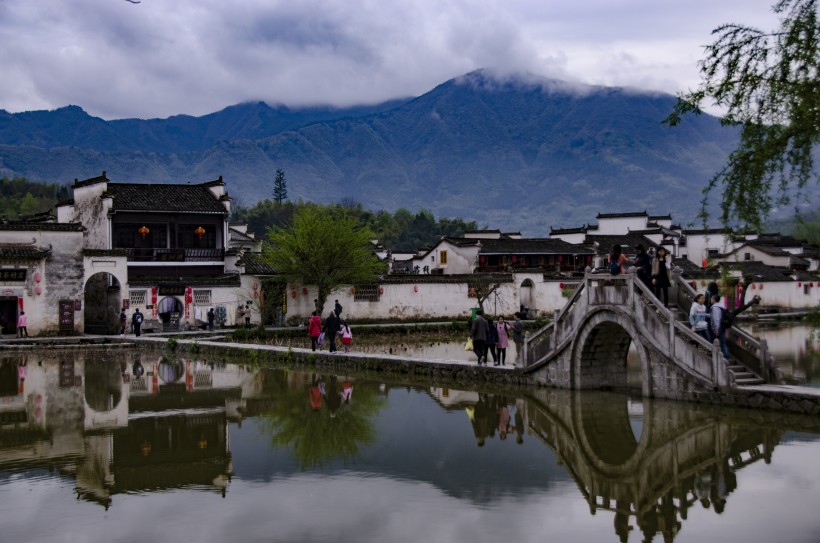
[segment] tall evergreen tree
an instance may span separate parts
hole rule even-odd
[[[285,199],[287,199],[287,190],[286,185],[285,174],[282,169],[277,169],[276,172],[274,184],[273,195],[274,200],[279,204],[282,204]]]

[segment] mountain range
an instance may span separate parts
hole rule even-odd
[[[355,108],[292,108],[245,102],[202,117],[180,115],[162,119],[105,120],[91,116],[76,105],[49,111],[10,113],[0,109],[0,175],[63,183],[107,173],[114,182],[204,182],[222,175],[231,196],[245,207],[271,195],[276,168],[285,171],[289,198],[321,202],[356,201],[371,210],[428,209],[438,217],[460,217],[488,227],[543,237],[551,227],[575,227],[594,220],[598,213],[647,210],[651,214],[667,214],[682,223],[695,218],[703,189],[737,143],[737,129],[720,125],[719,119],[710,115],[690,116],[674,129],[660,123],[671,111],[676,98],[667,94],[620,88],[577,85],[530,75],[500,78],[480,70],[445,82],[421,96]]]

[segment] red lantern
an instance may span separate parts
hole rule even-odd
[[[201,225],[194,230],[194,232],[198,237],[200,240],[205,235],[206,231]]]
[[[292,290],[291,293],[291,297],[295,299],[297,296],[297,294],[295,290]]]
[[[416,294],[418,291],[418,286],[416,285],[414,285],[413,290]]]
[[[157,295],[158,292],[157,287],[152,287],[151,291],[153,296]]]
[[[308,293],[308,289],[305,287],[303,287],[302,291],[303,295],[307,295]]]
[[[753,290],[756,289],[756,285],[754,284],[753,284],[749,287]]]
[[[798,282],[797,284],[798,288],[802,288],[802,282]]]
[[[764,288],[764,284],[761,284],[759,287],[760,291],[761,290]]]
[[[142,238],[144,238],[150,233],[150,229],[144,225],[137,230],[139,234]]]
[[[469,296],[471,297],[475,297],[475,288],[470,288],[469,291]]]
[[[560,289],[564,289],[565,288],[565,284],[563,283],[559,283],[559,287]]]
[[[356,291],[355,287],[352,287],[350,292],[351,292],[352,295],[355,295]]]
[[[384,293],[384,288],[382,287],[380,287],[379,291],[380,295],[383,295]]]

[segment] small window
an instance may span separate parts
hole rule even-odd
[[[211,290],[193,290],[193,299],[195,304],[200,305],[207,305],[211,304]]]
[[[365,285],[355,285],[354,302],[376,302],[380,301],[381,287],[377,284],[369,284]]]
[[[442,250],[439,254],[439,263],[442,265],[447,265],[448,261],[448,254],[446,250]]]
[[[715,258],[719,256],[719,251],[716,249],[707,249],[707,258]]]
[[[130,304],[133,305],[145,305],[146,301],[146,290],[139,290],[137,291],[131,290],[129,294]]]
[[[749,261],[752,260],[751,253],[747,252],[745,253],[744,254],[744,259],[745,261]]]

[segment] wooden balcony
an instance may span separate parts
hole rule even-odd
[[[132,262],[220,262],[224,261],[224,249],[218,248],[204,248],[178,249],[156,248],[127,248],[127,261]]]

